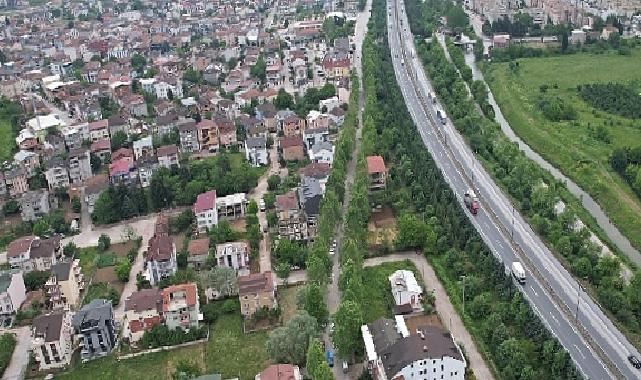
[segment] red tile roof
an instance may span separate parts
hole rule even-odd
[[[22,253],[26,252],[30,249],[32,242],[35,238],[34,236],[26,236],[15,240],[10,243],[7,249],[7,257],[12,258],[18,256]]]
[[[95,152],[105,150],[111,150],[110,141],[108,138],[106,139],[99,140],[93,143],[92,143],[90,148],[91,152]]]
[[[215,208],[216,198],[216,190],[211,190],[204,193],[198,195],[197,199],[193,207],[193,210],[195,214],[208,210]]]
[[[132,164],[131,163],[128,159],[124,158],[122,158],[111,163],[109,167],[109,170],[110,176],[114,176],[119,174],[120,173],[125,173],[129,172],[129,170]]]
[[[195,306],[197,299],[197,285],[194,283],[189,283],[185,284],[182,284],[170,286],[166,288],[161,291],[163,302],[163,312],[169,311],[169,305],[171,300],[170,295],[177,292],[185,292],[186,300],[186,304],[189,306]]]
[[[382,157],[380,156],[369,156],[365,159],[367,160],[367,164],[368,174],[372,174],[386,172],[386,169],[384,161]]]
[[[290,364],[273,364],[268,367],[262,372],[260,374],[260,380],[295,380],[296,378],[294,374],[294,366]]]
[[[173,155],[178,153],[178,148],[174,145],[165,145],[157,148],[156,155],[159,157],[164,156]]]
[[[286,137],[282,137],[280,143],[280,147],[284,149],[287,148],[297,146],[303,146],[303,140],[301,136],[284,136]]]

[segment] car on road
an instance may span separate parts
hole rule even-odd
[[[345,361],[343,361],[342,364],[342,372],[344,373],[348,373],[348,363]]]
[[[334,255],[335,253],[335,249],[334,247],[330,247],[329,252],[330,255]]]
[[[266,209],[266,207],[264,199],[260,199],[259,202],[259,208],[261,212],[264,212]]]
[[[628,358],[628,360],[635,368],[640,369],[641,369],[641,362],[637,357],[633,355],[629,355]]]
[[[329,367],[332,368],[334,365],[334,355],[332,351],[331,350],[327,350],[326,353],[326,359]]]

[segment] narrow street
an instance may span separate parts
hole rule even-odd
[[[31,335],[29,326],[24,326],[7,331],[16,334],[16,346],[12,355],[11,360],[2,377],[2,380],[16,380],[24,378],[24,373],[28,364],[29,358],[29,351],[31,343]]]

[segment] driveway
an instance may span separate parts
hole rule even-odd
[[[24,373],[28,364],[29,358],[29,350],[31,342],[30,330],[28,326],[24,326],[19,328],[7,331],[8,332],[16,334],[17,343],[11,358],[11,360],[3,375],[2,380],[16,380],[24,378]],[[2,331],[3,334],[6,331]]]

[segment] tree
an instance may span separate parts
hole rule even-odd
[[[218,292],[221,297],[227,297],[234,296],[238,294],[237,276],[235,271],[233,268],[222,266],[216,266],[201,277],[201,282],[205,288],[212,288]]]
[[[68,258],[72,258],[76,256],[79,252],[79,248],[75,245],[75,243],[71,241],[66,244],[63,248],[63,252],[64,256]]]
[[[120,282],[126,282],[129,280],[129,276],[131,269],[132,265],[129,260],[121,260],[115,268],[115,271],[118,278]]]
[[[266,79],[266,63],[264,58],[261,53],[257,59],[256,64],[251,67],[250,72],[251,75],[260,79],[261,82],[264,83]]]
[[[318,326],[316,320],[305,311],[300,311],[290,319],[285,326],[277,328],[270,334],[266,346],[267,352],[271,360],[278,363],[292,363],[300,366],[304,365],[310,338],[316,336]]]
[[[50,273],[47,271],[33,271],[24,273],[24,282],[25,286],[28,291],[35,291],[43,288],[43,287],[50,276]]]
[[[119,130],[114,133],[111,138],[111,150],[115,152],[117,150],[128,145],[128,137],[125,131]]]
[[[270,175],[268,178],[267,182],[268,184],[268,189],[269,191],[273,191],[277,190],[281,182],[281,177],[278,175]]]
[[[398,233],[395,240],[395,244],[399,250],[410,249],[422,249],[425,245],[427,236],[431,233],[430,229],[425,222],[421,220],[412,214],[403,214],[398,220],[397,227],[398,225]]]
[[[35,235],[42,238],[50,232],[51,228],[48,222],[44,218],[40,218],[42,219],[37,220],[34,225],[32,231],[33,235]]]
[[[20,206],[19,202],[13,199],[9,200],[3,205],[2,210],[5,216],[6,215],[12,215],[18,213],[20,210]]]
[[[289,109],[293,109],[294,105],[294,100],[291,94],[288,93],[284,88],[280,88],[277,95],[276,99],[274,101],[274,106],[279,110]]]
[[[98,249],[103,252],[107,250],[110,246],[111,242],[111,240],[109,236],[103,233],[99,236],[98,241]]]
[[[287,280],[291,271],[291,267],[288,263],[282,262],[275,265],[275,271],[277,275],[280,279]]]
[[[252,215],[256,215],[258,212],[258,206],[255,200],[251,199],[253,200],[250,200],[248,205],[247,208],[247,214]]]
[[[309,344],[306,360],[306,368],[311,379],[318,380],[330,380],[334,379],[332,372],[327,363],[319,339],[315,338],[311,338]]]
[[[177,363],[176,368],[172,374],[172,380],[184,380],[193,379],[200,376],[202,373],[202,369],[197,365],[199,364],[182,359]]]
[[[360,349],[362,345],[361,331],[360,328],[364,323],[361,308],[359,304],[350,300],[341,302],[334,316],[335,326],[335,330],[333,336],[333,341],[336,348],[338,356],[344,359],[352,358]]]
[[[82,212],[81,211],[81,202],[79,198],[77,197],[73,197],[71,200],[71,205],[73,212],[78,213]]]
[[[327,322],[329,314],[327,307],[325,303],[324,296],[323,292],[321,288],[318,284],[309,284],[307,287],[307,291],[304,308],[310,315],[316,318],[317,322],[321,325],[325,325]]]
[[[177,265],[179,269],[183,269],[187,267],[188,263],[188,252],[184,251],[182,251],[177,254]]]

